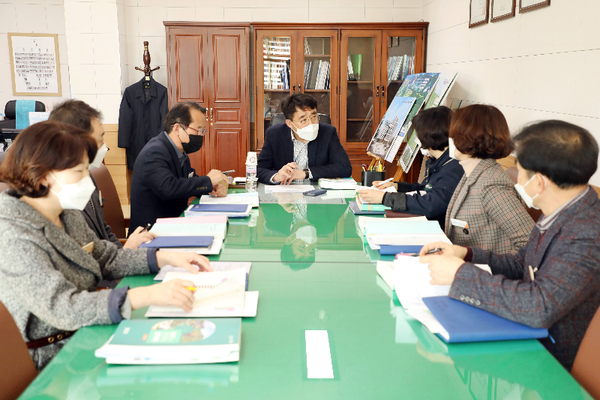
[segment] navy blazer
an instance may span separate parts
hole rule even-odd
[[[338,138],[336,128],[327,124],[319,123],[319,129],[317,138],[308,144],[309,168],[315,181],[321,178],[339,178],[350,177],[352,173],[352,168],[348,157]],[[265,141],[258,158],[258,181],[268,185],[271,178],[286,164],[294,161],[293,150],[293,143],[291,137],[291,130],[286,124],[277,124],[267,129],[265,133]]]
[[[131,185],[131,215],[129,232],[133,232],[138,226],[146,227],[147,223],[154,224],[157,218],[177,217],[187,208],[189,197],[202,195],[210,193],[213,189],[210,179],[206,176],[197,176],[187,157],[182,168],[175,149],[164,132],[149,141],[139,154],[135,163]]]
[[[437,159],[433,158],[429,158],[426,163],[426,171],[425,176],[422,182],[413,184],[401,182],[398,185],[398,193],[385,193],[382,202],[386,206],[391,207],[393,211],[397,211],[426,216],[430,220],[437,220],[443,230],[445,226],[446,210],[456,187],[464,174],[464,170],[458,161],[450,158],[448,149]],[[412,191],[424,191],[428,194],[422,195],[418,193],[407,197],[403,192],[410,192]],[[404,196],[406,199],[399,199]]]

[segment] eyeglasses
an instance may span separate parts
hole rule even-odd
[[[206,128],[205,126],[200,129],[196,129],[189,126],[184,125],[180,123],[180,125],[184,127],[184,129],[190,129],[196,132],[197,135],[204,136],[206,132]]]
[[[318,114],[313,114],[308,117],[304,117],[298,121],[299,124],[303,126],[305,126],[309,124],[309,122],[315,124],[319,122],[319,119]]]

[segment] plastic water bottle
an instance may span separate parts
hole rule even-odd
[[[245,188],[247,192],[257,192],[257,159],[256,152],[248,152],[246,163],[246,179]]]

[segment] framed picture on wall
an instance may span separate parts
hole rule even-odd
[[[489,0],[470,0],[470,9],[469,28],[471,28],[482,25],[488,23],[489,15]]]
[[[491,22],[495,22],[514,17],[515,15],[516,4],[516,0],[492,0],[491,15]]]
[[[60,66],[57,34],[27,33],[8,33],[9,49],[11,65],[11,72],[13,91],[13,95],[32,96],[61,96],[61,83]]]
[[[519,8],[519,12],[521,13],[535,10],[541,8],[545,7],[550,6],[551,0],[519,0],[520,3]]]

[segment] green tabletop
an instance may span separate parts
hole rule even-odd
[[[249,281],[249,290],[260,290],[258,317],[243,319],[241,357],[238,363],[205,365],[163,366],[110,366],[94,356],[94,351],[109,339],[116,325],[81,328],[23,394],[21,398],[74,399],[127,398],[131,399],[200,398],[237,399],[553,399],[592,399],[536,340],[447,345],[405,314],[393,299],[391,291],[376,274],[374,263],[322,263],[285,265],[280,262],[254,262]],[[335,379],[307,379],[304,333],[308,329],[328,330]],[[120,285],[140,286],[154,283],[151,276],[125,278]],[[143,318],[144,309],[134,312],[134,318]]]

